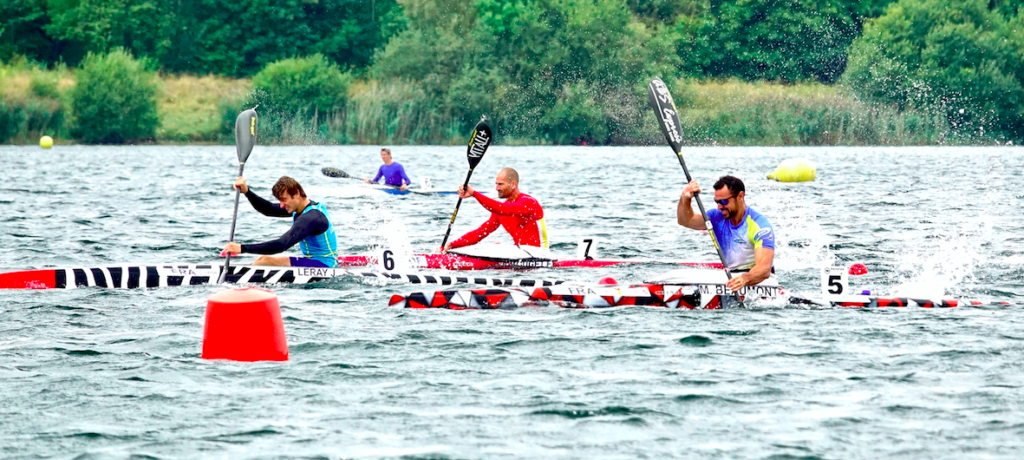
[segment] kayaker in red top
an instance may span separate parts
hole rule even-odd
[[[500,226],[510,233],[516,245],[548,247],[543,209],[537,200],[519,190],[519,175],[514,169],[506,167],[497,174],[495,181],[495,189],[504,202],[496,201],[476,191],[471,187],[459,188],[459,196],[464,199],[473,197],[486,209],[492,213],[491,217],[480,227],[447,244],[442,250],[446,250],[477,244]]]

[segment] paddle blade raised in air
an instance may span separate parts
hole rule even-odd
[[[655,77],[648,86],[649,94],[649,102],[654,112],[662,131],[673,150],[678,154],[681,150],[683,138],[681,132],[681,126],[676,108],[667,87],[661,79]]]
[[[468,146],[467,155],[471,171],[475,168],[482,159],[493,138],[492,130],[483,119],[475,126],[474,131]]]
[[[240,164],[244,164],[251,152],[256,142],[257,134],[257,115],[254,109],[244,110],[236,119],[235,128],[236,147],[237,155]]]

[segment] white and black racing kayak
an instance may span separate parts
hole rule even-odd
[[[0,273],[0,289],[68,289],[92,287],[121,289],[154,288],[197,285],[216,283],[223,269],[223,265],[195,264],[160,264],[156,265],[124,265],[83,268],[52,268]],[[239,265],[229,267],[224,282],[240,284],[304,284],[321,282],[344,276],[389,279],[414,284],[432,284],[445,285],[468,284],[509,287],[528,286],[551,286],[566,282],[559,280],[537,279],[518,279],[472,276],[455,276],[415,273],[408,274],[384,272],[369,270],[348,270],[339,268],[285,267]]]

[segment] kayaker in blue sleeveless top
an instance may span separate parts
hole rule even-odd
[[[227,243],[223,251],[233,254],[246,253],[264,254],[253,261],[254,265],[323,267],[337,267],[337,245],[336,236],[327,211],[323,204],[309,200],[298,182],[287,176],[283,176],[273,185],[272,192],[280,204],[274,204],[260,197],[249,189],[244,178],[239,176],[233,186],[243,192],[255,210],[265,215],[275,217],[293,217],[293,226],[279,238],[261,243],[251,244]],[[271,256],[285,251],[298,243],[305,257]]]

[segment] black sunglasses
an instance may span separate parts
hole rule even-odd
[[[713,200],[717,203],[722,206],[727,206],[730,199],[731,199],[737,196],[733,195],[725,199],[717,200]]]

